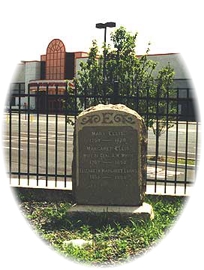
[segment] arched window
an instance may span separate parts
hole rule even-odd
[[[46,57],[46,79],[49,80],[61,80],[65,79],[65,56],[66,52],[65,47],[62,41],[58,39],[53,39],[49,44],[47,48]]]

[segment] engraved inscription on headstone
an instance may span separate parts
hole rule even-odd
[[[146,177],[146,130],[142,118],[135,112],[122,105],[98,105],[87,110],[80,114],[77,120],[75,134],[76,134],[75,145],[75,151],[73,165],[73,190],[77,204],[101,205],[141,205],[143,201]]]

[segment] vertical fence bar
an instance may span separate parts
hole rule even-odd
[[[177,120],[176,125],[176,131],[175,146],[175,165],[174,176],[175,174],[174,183],[174,194],[176,194],[177,184],[177,180],[178,164],[178,146],[179,134],[178,129],[179,131],[179,125]]]
[[[185,171],[184,186],[184,194],[186,194],[187,183],[188,171],[188,136],[189,138],[188,133],[189,127],[189,123],[187,120],[186,125],[186,134],[185,149]]]
[[[21,147],[21,92],[20,83],[18,86],[18,103],[19,101],[18,108],[18,185],[20,185],[21,179],[21,149],[20,151]]]
[[[85,108],[83,109],[87,109],[87,88],[85,88],[84,91],[84,106]]]
[[[167,184],[168,172],[167,174],[168,170],[168,149],[169,131],[168,126],[169,128],[169,89],[167,89],[166,102],[166,132],[165,145],[166,143],[165,148],[165,171],[164,188],[164,193],[166,193],[167,189]]]
[[[155,173],[154,186],[154,190],[155,194],[157,190],[157,185],[158,169],[158,165],[159,149],[159,136],[160,138],[159,129],[159,87],[157,87],[156,105],[156,141],[155,158]]]
[[[148,130],[149,122],[149,88],[147,88],[146,104],[146,114],[145,115],[147,128]]]
[[[28,95],[27,99],[28,97],[27,110],[27,184],[29,187],[30,171],[30,97],[31,99],[30,94],[30,85],[28,85]]]
[[[159,138],[157,128],[158,130],[158,118],[156,121],[156,142],[155,157],[155,173],[154,186],[154,190],[155,194],[157,190],[157,185],[158,169],[158,163],[159,147]]]
[[[57,182],[58,166],[58,117],[59,109],[58,111],[59,106],[58,101],[59,103],[58,89],[58,85],[56,85],[55,92],[56,96],[55,101],[54,105],[55,103],[55,187],[57,187]]]
[[[9,171],[10,185],[12,182],[11,183],[12,172],[12,104],[10,99],[9,110]]]
[[[45,120],[46,124],[46,158],[45,163],[46,169],[45,167],[46,175],[46,188],[48,185],[48,158],[49,158],[48,154],[49,144],[48,146],[49,140],[48,130],[49,126],[49,114],[48,116],[49,110],[49,103],[48,98],[49,98],[48,94],[49,96],[48,90],[49,92],[49,85],[47,82],[46,87],[45,100],[45,104],[46,102],[45,108],[46,122]]]
[[[139,87],[137,87],[136,92],[136,100],[135,109],[138,113],[139,105],[139,89],[140,91]]]
[[[66,188],[67,184],[66,186],[67,176],[66,177],[67,173],[67,150],[68,152],[67,145],[67,132],[68,116],[67,118],[68,110],[68,83],[66,82],[65,90],[64,94],[65,104],[64,102],[65,106],[65,127],[64,131],[65,135],[64,137],[65,139],[64,156],[64,187]]]
[[[39,129],[40,131],[39,122],[39,105],[40,107],[39,101],[40,103],[39,94],[39,84],[37,84],[37,92],[34,93],[36,93],[35,97],[36,103],[35,101],[36,111],[36,137],[37,135],[36,140],[36,145],[37,143],[36,148],[36,176],[37,186],[39,186]]]
[[[76,123],[76,118],[79,112],[78,110],[77,101],[78,97],[77,94],[77,90],[75,87],[74,94],[74,112],[75,110],[74,115],[75,119],[74,120]],[[83,109],[87,109],[85,108],[87,107],[83,108]],[[84,96],[81,97],[84,98]]]
[[[96,95],[97,97],[97,90],[95,86],[94,89],[94,106],[98,105],[97,104],[97,100]]]
[[[114,84],[113,97],[112,104],[116,104],[119,103],[119,82],[118,81],[114,81],[114,82],[113,86]]]
[[[176,128],[175,145],[175,168],[174,175],[175,173],[174,186],[174,194],[176,194],[177,181],[177,177],[178,163],[178,148],[179,132],[179,89],[177,89],[177,96],[176,103],[177,101],[176,108]]]
[[[199,140],[198,134],[199,130],[198,125],[199,127],[198,120],[197,118],[196,121],[196,136],[195,151],[195,178],[197,176],[197,172],[198,160],[198,138]]]
[[[185,89],[187,90],[187,99],[186,101],[187,105],[186,103],[187,111],[187,115],[186,128],[186,132],[185,149],[185,169],[184,186],[184,194],[186,194],[187,185],[188,169],[188,141],[189,133],[188,135],[189,127],[189,89]]]
[[[178,131],[179,125],[177,120],[176,125],[176,135],[175,150],[175,163],[174,176],[175,174],[174,181],[174,194],[176,194],[177,179],[178,165],[178,140],[179,138],[178,133],[179,135]]]
[[[147,88],[146,104],[146,116],[145,114],[146,121],[147,131],[147,135],[148,137],[149,123],[149,88]],[[147,185],[147,180],[146,182],[146,187]],[[146,175],[146,179],[148,180],[147,177]],[[147,148],[148,150],[148,145]]]

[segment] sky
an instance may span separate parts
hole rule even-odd
[[[45,53],[49,42],[54,38],[59,38],[64,42],[67,51],[88,51],[92,40],[96,39],[101,46],[103,40],[103,31],[95,28],[95,23],[111,21],[116,22],[117,27],[124,26],[129,31],[138,33],[137,53],[141,54],[145,52],[148,42],[152,43],[150,53],[166,53],[177,52],[181,53],[187,69],[191,76],[196,91],[197,101],[201,116],[203,115],[202,95],[203,89],[203,67],[204,59],[203,50],[204,46],[203,35],[204,18],[203,13],[203,5],[201,0],[188,1],[176,0],[167,1],[155,0],[128,0],[124,1],[112,0],[75,0],[71,1],[65,0],[26,0],[7,0],[0,3],[0,24],[1,28],[0,35],[0,60],[1,88],[0,108],[2,112],[1,122],[3,119],[3,112],[9,86],[17,64],[22,60],[40,60],[40,55]],[[199,170],[194,192],[178,224],[163,243],[163,242],[146,257],[137,261],[137,267],[148,269],[148,263],[152,269],[168,269],[177,268],[184,269],[193,269],[195,264],[201,265],[203,256],[203,229],[204,225],[201,220],[203,211],[203,202],[199,199],[203,198],[203,176]],[[1,248],[3,248],[0,264],[4,265],[4,269],[12,269],[12,265],[18,269],[43,269],[59,269],[59,262],[56,258],[56,254],[43,245],[32,233],[19,214],[13,198],[8,190],[7,183],[2,176],[0,191],[0,202],[1,216],[5,221],[0,223],[1,241]],[[61,260],[60,269],[67,269],[67,261]],[[4,164],[3,152],[0,156],[0,164]],[[111,31],[107,31],[107,40]],[[41,268],[37,267],[40,260]]]
[[[76,0],[71,2],[63,0],[49,1],[30,1],[21,0],[15,1],[7,0],[4,8],[1,12],[4,17],[2,20],[1,29],[7,39],[3,41],[7,50],[14,54],[17,61],[22,60],[39,60],[41,54],[45,54],[48,43],[54,38],[60,38],[64,42],[67,51],[88,51],[91,45],[91,40],[96,39],[101,46],[103,39],[103,30],[95,28],[95,23],[111,21],[116,22],[117,27],[124,26],[130,32],[138,32],[138,44],[137,52],[140,54],[145,52],[148,42],[152,43],[150,53],[160,53],[181,52],[184,45],[192,39],[195,33],[196,29],[192,28],[192,18],[193,10],[199,11],[198,7],[189,1],[153,1],[145,0],[141,1],[129,0],[124,1],[108,0],[99,1],[88,0],[84,1]],[[107,36],[108,40],[112,29],[108,29]],[[195,21],[200,18],[194,18]],[[11,43],[7,43],[8,39]]]

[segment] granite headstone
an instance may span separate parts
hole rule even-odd
[[[72,182],[73,188],[73,193],[77,204],[88,205],[138,206],[143,204],[146,185],[146,173],[147,131],[142,117],[136,112],[121,104],[113,105],[98,105],[90,108],[82,112],[77,118],[75,128],[75,134],[73,166],[73,178]]]

